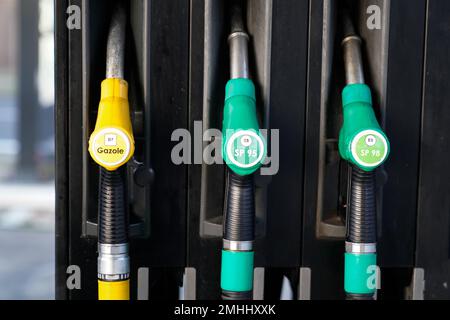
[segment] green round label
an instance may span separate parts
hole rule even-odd
[[[233,134],[228,141],[226,150],[228,158],[233,164],[241,168],[250,168],[258,164],[262,160],[264,153],[264,144],[260,136],[253,131],[249,130],[241,130]]]
[[[351,150],[353,157],[358,164],[369,167],[373,167],[378,165],[384,161],[387,155],[388,147],[386,139],[378,132],[374,130],[365,130],[356,135],[352,142]]]

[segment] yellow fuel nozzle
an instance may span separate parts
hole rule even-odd
[[[89,142],[89,151],[94,161],[98,164],[106,169],[111,171],[115,170],[127,162],[133,156],[135,147],[128,101],[128,85],[125,80],[117,78],[106,78],[101,85],[101,98],[98,110],[98,114],[94,132],[91,134]]]

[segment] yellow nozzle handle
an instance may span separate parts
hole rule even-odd
[[[129,290],[130,292],[129,285],[129,279],[122,281],[106,281],[98,280],[98,300],[130,300]]]
[[[127,162],[133,156],[135,147],[134,143],[128,99],[128,85],[126,81],[122,79],[110,78],[103,81],[101,85],[101,98],[98,110],[98,114],[94,132],[91,134],[89,142],[89,151],[94,161],[108,170],[115,170]]]

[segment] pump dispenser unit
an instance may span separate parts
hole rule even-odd
[[[350,177],[347,208],[347,231],[345,249],[345,277],[344,284],[347,300],[371,300],[375,298],[377,273],[376,258],[376,196],[375,169],[387,159],[389,152],[389,141],[379,125],[372,107],[371,89],[365,84],[362,60],[361,47],[362,40],[355,31],[348,11],[342,10],[342,26],[344,37],[342,43],[346,77],[347,84],[342,93],[343,115],[343,123],[339,136],[339,150],[341,157],[350,163]]]
[[[101,96],[95,128],[89,140],[89,151],[94,161],[100,165],[98,224],[98,300],[129,300],[129,283],[130,265],[128,251],[128,224],[124,178],[121,168],[134,154],[134,143],[128,99],[128,85],[124,78],[125,33],[126,25],[126,15],[125,8],[119,3],[114,11],[108,37],[106,67],[107,65],[106,78],[101,85]]]
[[[231,22],[231,33],[228,39],[230,51],[230,78],[226,86],[222,133],[223,137],[222,151],[224,160],[227,165],[227,177],[224,212],[224,222],[221,277],[222,298],[226,300],[252,300],[254,254],[253,247],[255,235],[255,201],[253,173],[259,169],[266,156],[266,143],[259,130],[256,108],[255,88],[253,82],[249,79],[248,46],[249,37],[245,30],[243,15],[243,8],[239,2],[235,2],[232,7]]]

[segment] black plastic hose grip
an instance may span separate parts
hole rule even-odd
[[[102,167],[100,169],[99,194],[99,220],[98,224],[99,232],[99,242],[103,244],[122,244],[128,242],[128,237],[125,194],[125,189],[121,170],[110,171]]]
[[[356,294],[346,293],[346,297],[345,300],[375,300],[373,294]]]
[[[227,184],[226,187],[224,211],[224,231],[223,238],[232,241],[253,241],[255,236],[255,211],[254,188],[254,184],[253,175],[241,176],[236,174],[230,170],[228,170]]]
[[[222,291],[222,299],[231,301],[234,300],[240,301],[241,300],[252,300],[253,298],[253,293],[252,291],[234,292],[223,290]]]
[[[347,241],[354,243],[376,243],[376,196],[375,171],[366,172],[356,166],[352,166],[351,171],[351,176],[349,200],[349,214],[347,218]]]

